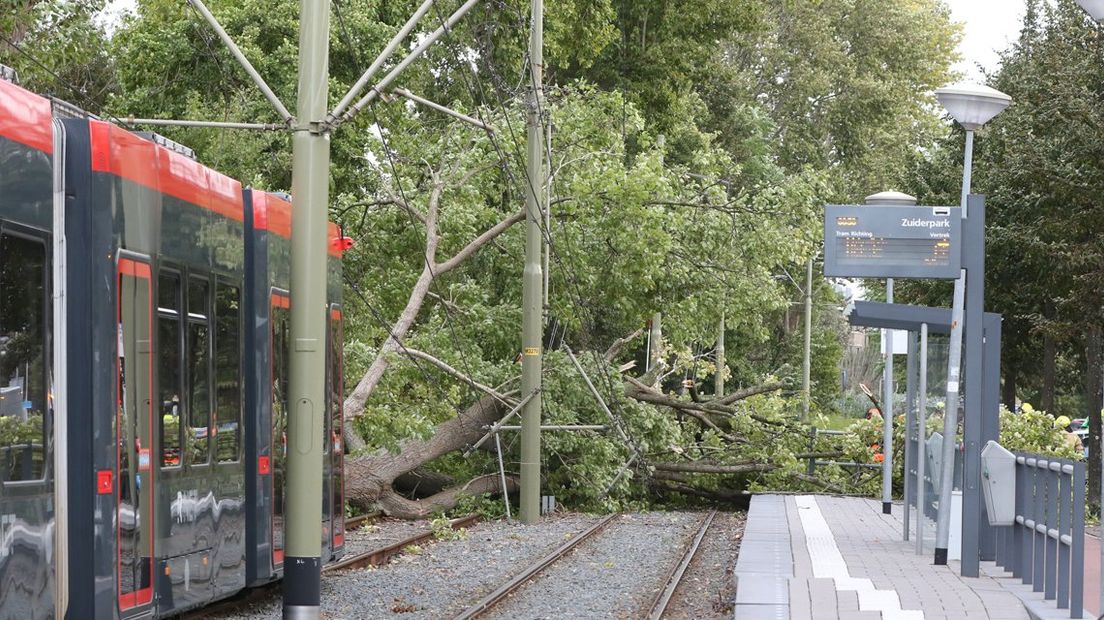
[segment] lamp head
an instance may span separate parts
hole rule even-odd
[[[950,115],[966,129],[971,131],[979,129],[1007,107],[1011,102],[1010,96],[987,86],[969,83],[961,83],[955,85],[938,89],[935,92],[937,98]],[[1104,0],[1099,0],[1103,6]]]
[[[865,197],[865,204],[869,206],[871,205],[878,206],[917,206],[917,199],[910,195],[901,192],[893,191],[885,191]]]
[[[1104,0],[1077,0],[1078,5],[1090,15],[1095,21],[1100,22],[1104,21]]]

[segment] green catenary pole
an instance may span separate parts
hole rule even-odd
[[[533,0],[530,45],[531,88],[527,124],[527,163],[529,184],[526,195],[526,252],[522,292],[523,302],[522,336],[523,353],[522,376],[522,394],[534,394],[522,411],[520,516],[523,523],[536,523],[539,519],[541,470],[540,462],[541,450],[540,424],[541,420],[542,322],[543,282],[542,267],[541,198],[543,194],[543,136],[541,116],[543,67],[543,0]]]
[[[301,0],[298,101],[293,137],[291,264],[291,323],[289,444],[287,466],[286,556],[284,565],[283,616],[286,620],[319,619],[320,613],[323,423],[325,412],[325,367],[327,238],[330,138],[325,124],[328,100],[329,0]]]
[[[803,398],[802,413],[802,420],[808,420],[810,408],[811,390],[811,342],[812,320],[812,297],[813,275],[813,259],[809,258],[806,267],[806,273],[804,319],[803,373],[802,394]]]

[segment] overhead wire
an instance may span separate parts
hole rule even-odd
[[[564,278],[574,288],[576,307],[585,310],[585,324],[594,325],[595,319],[589,307],[585,302],[576,274],[578,270],[574,264],[570,269],[565,267],[563,257],[552,238],[551,231],[545,226],[542,218],[538,218],[538,226],[547,245],[550,257],[554,259]],[[616,411],[615,418],[610,421],[624,430],[625,426],[616,392],[608,372],[601,372],[607,393],[607,402],[612,404],[611,413]],[[501,94],[496,87],[495,94],[498,107],[501,111],[518,159],[523,159],[520,149],[518,135],[514,127],[510,112],[503,101]],[[481,81],[472,77],[471,81],[478,86],[481,97],[475,96],[475,91],[468,79],[468,66],[453,48],[453,54],[462,69],[466,84],[474,99],[480,99],[486,103],[486,96]],[[508,162],[510,158],[505,155],[495,135],[491,133],[490,140],[503,163]],[[642,453],[631,435],[627,435],[630,440],[630,449],[635,453],[640,466],[645,466]],[[529,191],[536,192],[535,183],[528,173],[527,166],[521,165],[522,173]],[[541,100],[537,98],[537,112],[541,125],[541,133],[544,134],[544,120],[547,116]],[[595,367],[602,371],[607,365],[596,350],[586,347],[595,359]],[[531,89],[536,86],[532,80],[533,72],[525,69],[530,66],[531,60],[527,52],[523,66],[522,76],[529,75]],[[491,65],[484,63],[493,82],[497,76],[499,83],[504,83]],[[516,186],[517,180],[507,164],[505,171]],[[486,61],[488,55],[482,47],[476,58]],[[450,31],[446,31],[445,41],[454,47]],[[443,18],[438,9],[436,18],[443,23]],[[518,27],[518,32],[526,32],[525,27]],[[523,19],[519,12],[519,19]]]
[[[368,107],[372,123],[378,129],[380,140],[400,198],[407,205],[413,205],[407,197],[398,168],[394,160],[392,149],[388,143],[387,134],[376,113],[376,104]],[[430,272],[429,290],[437,289],[436,294],[442,299],[436,275],[433,271],[433,265],[428,254],[427,242],[423,235],[419,234],[418,223],[410,212],[404,209],[410,229],[418,241],[424,265]],[[362,69],[358,47],[354,45],[345,21],[340,0],[334,0],[334,8],[338,23],[341,38],[351,50],[355,67],[359,74]],[[464,371],[470,379],[475,380],[474,368],[464,349],[461,345],[447,309],[444,313],[444,321],[452,339],[456,351],[460,356]],[[394,337],[394,333],[388,328],[389,338],[394,339],[397,345],[405,349],[401,341]],[[447,400],[459,414],[463,412],[463,408],[449,399]],[[482,408],[482,397],[478,397],[476,403]],[[474,386],[466,385],[470,395]],[[465,420],[460,416],[460,424],[465,426]]]

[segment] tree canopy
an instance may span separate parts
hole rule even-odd
[[[611,422],[561,352],[548,357],[546,420],[622,425],[630,441],[614,435],[549,435],[545,457],[551,491],[589,505],[643,501],[655,492],[685,494],[756,484],[835,485],[847,476],[802,482],[797,454],[808,441],[796,423],[801,360],[797,275],[819,247],[821,205],[904,185],[943,125],[932,104],[931,90],[949,81],[958,31],[940,0],[825,0],[815,3],[757,0],[626,1],[553,0],[546,7],[548,89],[541,116],[549,137],[550,321],[561,327],[617,419]],[[345,258],[349,410],[361,455],[402,450],[439,431],[489,392],[507,395],[517,374],[523,234],[517,223],[528,181],[524,167],[527,1],[487,0],[402,75],[401,86],[489,123],[489,133],[402,100],[385,98],[333,133],[330,213],[357,242]],[[17,64],[31,87],[65,96],[102,116],[276,122],[274,112],[195,11],[182,0],[141,0],[135,13],[109,29],[95,19],[99,5],[66,0],[39,0],[17,24],[0,24],[29,54],[5,47],[0,59]],[[210,0],[208,6],[284,102],[295,101],[298,3],[281,0]],[[201,161],[256,187],[275,190],[290,188],[290,145],[286,133],[167,128],[162,133],[195,149]],[[419,3],[335,0],[330,46],[330,105],[334,105]],[[833,292],[818,279],[813,393],[818,411],[828,412],[839,395],[838,367],[844,338]],[[645,376],[643,337],[634,337],[608,358],[602,353],[662,312],[664,366]],[[490,471],[493,460],[478,453],[465,460],[452,452],[431,459],[427,465],[461,479]],[[764,393],[727,401],[703,387],[714,372],[724,372],[732,389],[773,386]],[[70,16],[76,34],[64,44],[39,37],[58,15]],[[717,369],[712,348],[722,312],[726,318],[727,365]],[[441,2],[422,20],[422,33],[438,27],[459,2]],[[611,491],[583,493],[580,478]],[[698,380],[689,393],[680,394],[684,379]]]

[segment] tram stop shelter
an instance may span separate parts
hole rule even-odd
[[[862,301],[856,301],[848,309],[847,316],[851,326],[897,330],[908,333],[905,433],[905,494],[902,539],[910,540],[910,528],[915,534],[917,554],[924,551],[926,534],[941,508],[938,504],[939,471],[941,466],[938,448],[943,440],[940,428],[929,428],[918,414],[921,392],[926,392],[927,372],[927,343],[921,334],[950,334],[951,309]],[[979,562],[995,559],[995,532],[989,523],[981,493],[980,451],[987,441],[999,439],[1001,315],[985,312],[983,322],[984,351],[979,355],[967,355],[967,362],[980,359],[983,367],[981,390],[967,390],[963,400],[965,415],[959,417],[967,431],[965,449],[956,450],[955,489],[961,491],[961,517],[952,522],[952,542],[958,542],[958,554],[952,548],[952,557],[960,557],[962,576],[977,577],[980,569]],[[958,506],[952,506],[952,518],[958,517]],[[970,401],[975,398],[980,398],[980,408]],[[915,518],[910,520],[910,510],[914,512]]]

